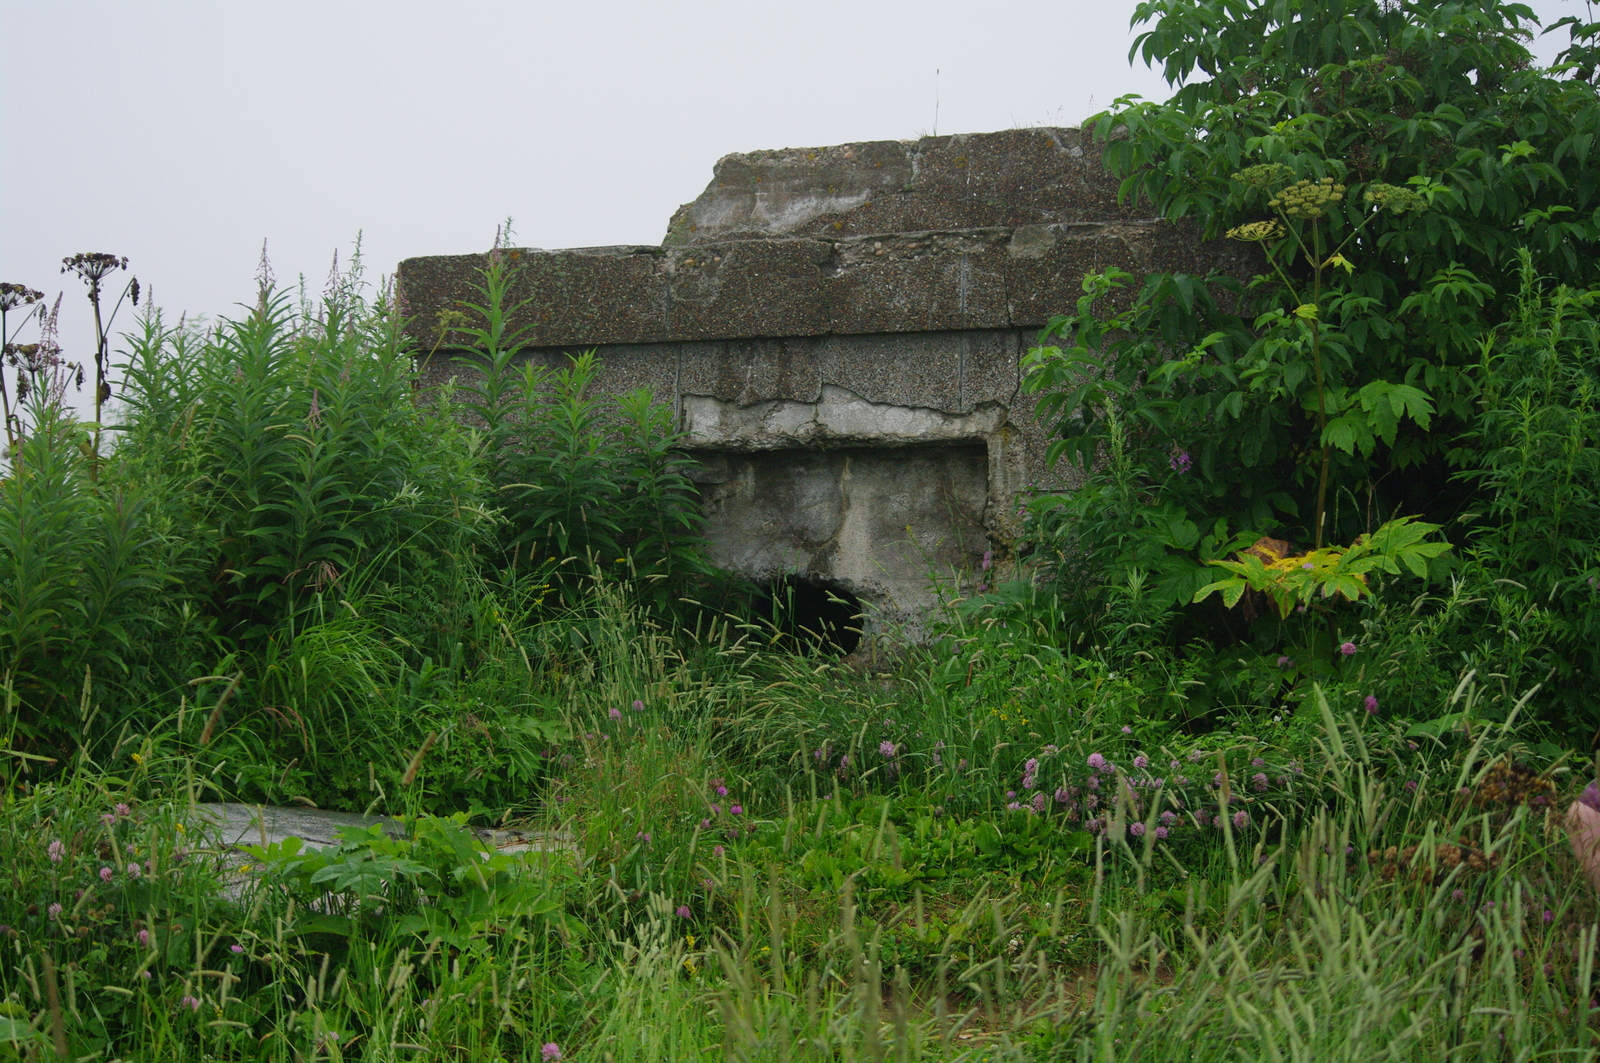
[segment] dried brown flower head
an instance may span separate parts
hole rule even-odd
[[[62,273],[74,273],[90,285],[92,289],[97,287],[106,276],[117,269],[127,269],[128,258],[104,253],[80,253],[63,259]]]
[[[1458,867],[1464,867],[1463,875],[1481,873],[1499,864],[1499,855],[1489,856],[1480,850],[1464,844],[1440,843],[1435,847],[1433,862],[1416,860],[1420,847],[1413,845],[1402,848],[1391,846],[1383,850],[1373,850],[1368,853],[1368,864],[1378,868],[1380,877],[1386,882],[1392,881],[1403,872],[1428,885],[1452,872]]]
[[[43,293],[29,288],[23,285],[9,282],[0,282],[0,311],[10,311],[20,306],[33,304],[45,298]]]
[[[1510,757],[1501,759],[1486,772],[1473,794],[1473,803],[1479,807],[1526,805],[1537,808],[1547,808],[1554,804],[1556,789],[1553,781],[1526,766],[1512,761]]]

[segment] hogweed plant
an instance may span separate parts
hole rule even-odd
[[[137,277],[130,278],[108,313],[104,313],[102,301],[107,292],[108,278],[118,270],[126,271],[129,259],[102,252],[86,253],[64,257],[61,272],[76,275],[88,285],[87,296],[92,306],[95,330],[94,371],[94,423],[91,440],[92,474],[98,475],[104,403],[113,395],[109,380],[110,360],[110,329],[124,300],[130,299],[134,307],[139,304],[140,288]],[[83,382],[81,368],[79,369],[79,387]]]
[[[36,375],[41,368],[39,344],[25,345],[15,343],[13,329],[19,330],[33,318],[44,320],[47,313],[43,304],[44,294],[18,283],[0,282],[0,409],[3,413],[8,455],[15,450],[21,435],[20,411],[33,386]],[[9,385],[5,371],[9,367],[15,374],[15,383]],[[10,319],[19,310],[23,310],[19,320],[13,323]]]
[[[1374,208],[1340,237],[1334,226],[1333,208],[1346,198],[1347,186],[1331,176],[1297,178],[1290,165],[1264,162],[1234,173],[1232,179],[1254,196],[1268,195],[1267,206],[1277,217],[1233,227],[1225,234],[1232,240],[1261,244],[1273,275],[1293,304],[1292,309],[1275,308],[1256,317],[1255,328],[1262,333],[1262,362],[1245,373],[1253,387],[1270,387],[1288,397],[1295,395],[1295,379],[1304,377],[1304,354],[1309,353],[1320,455],[1313,526],[1316,550],[1323,546],[1332,450],[1371,452],[1375,437],[1392,446],[1399,417],[1408,416],[1426,431],[1434,410],[1426,393],[1412,384],[1372,381],[1352,393],[1345,387],[1330,394],[1324,362],[1324,297],[1337,304],[1351,298],[1330,285],[1338,268],[1352,274],[1356,267],[1344,254],[1375,218],[1383,214],[1400,215],[1424,211],[1437,188],[1425,177],[1412,178],[1413,189],[1372,181],[1363,189],[1362,200]],[[1293,258],[1309,272],[1309,283],[1297,284],[1285,268]],[[1329,168],[1318,159],[1317,170]]]

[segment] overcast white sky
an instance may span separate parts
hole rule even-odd
[[[501,218],[515,217],[519,245],[551,248],[660,241],[672,210],[700,194],[718,157],[730,152],[915,137],[935,130],[943,134],[1039,125],[1072,125],[1127,93],[1163,99],[1167,88],[1154,71],[1128,65],[1132,0],[593,0],[579,3],[538,0],[236,0],[108,2],[0,0],[6,34],[0,69],[0,279],[66,294],[62,338],[72,359],[87,359],[93,342],[81,283],[59,274],[61,257],[84,250],[122,254],[168,314],[227,314],[255,293],[252,278],[264,238],[280,281],[303,273],[319,288],[336,247],[344,259],[359,231],[373,279],[407,256],[486,250]],[[1545,23],[1586,12],[1583,0],[1528,0]],[[1547,62],[1553,36],[1534,47]]]

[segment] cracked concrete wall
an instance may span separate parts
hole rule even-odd
[[[1037,129],[729,155],[717,163],[708,189],[673,215],[664,244],[555,251],[506,249],[518,272],[509,301],[523,304],[510,326],[527,330],[525,357],[557,366],[573,350],[595,348],[605,368],[596,386],[617,393],[645,386],[672,408],[703,468],[702,488],[713,561],[755,579],[794,575],[852,590],[874,611],[870,625],[916,633],[935,600],[928,574],[975,571],[986,549],[1003,556],[1018,530],[1017,508],[1031,484],[1057,486],[1044,464],[1048,433],[1020,388],[1019,360],[1049,317],[1074,307],[1085,274],[1115,266],[1137,275],[1158,270],[1205,274],[1215,268],[1246,279],[1258,269],[1251,246],[1201,241],[1194,229],[1153,219],[1120,204],[1091,137],[1072,129]],[[449,327],[486,262],[483,254],[406,259],[397,272],[397,295],[431,384],[473,369],[456,355],[465,339]]]

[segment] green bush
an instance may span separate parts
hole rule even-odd
[[[517,270],[513,253],[492,252],[479,289],[482,303],[468,304],[454,330],[477,344],[466,356],[477,374],[461,391],[463,407],[482,428],[488,476],[509,519],[501,543],[512,565],[529,564],[544,578],[570,589],[597,570],[628,581],[659,608],[672,608],[687,579],[709,572],[698,552],[699,499],[687,473],[692,462],[678,450],[683,436],[673,428],[671,411],[643,388],[620,396],[594,395],[592,387],[601,367],[591,351],[570,357],[567,365],[550,371],[520,351],[526,330],[509,331],[509,320],[522,304],[506,304]]]

